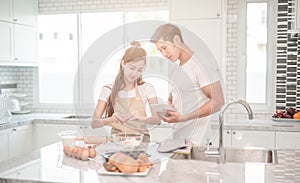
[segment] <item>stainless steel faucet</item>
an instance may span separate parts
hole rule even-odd
[[[241,104],[247,111],[248,115],[248,119],[253,119],[253,112],[250,106],[246,101],[239,99],[237,100],[231,101],[227,103],[221,108],[219,116],[219,146],[217,151],[210,151],[209,149],[205,152],[207,156],[208,155],[220,155],[221,161],[224,160],[223,142],[223,132],[224,116],[226,109],[230,106],[234,104]]]

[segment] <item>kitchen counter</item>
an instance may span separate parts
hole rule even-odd
[[[300,150],[278,150],[278,164],[272,164],[248,163],[245,164],[239,163],[231,163],[219,164],[214,162],[210,162],[191,160],[177,160],[169,158],[170,154],[161,154],[156,152],[157,144],[152,144],[144,149],[151,154],[150,159],[154,161],[154,165],[147,176],[137,177],[138,176],[103,175],[96,173],[102,166],[103,160],[98,153],[95,159],[84,161],[78,160],[65,156],[62,151],[62,147],[61,143],[56,143],[42,148],[27,155],[2,162],[0,169],[0,181],[19,180],[25,180],[53,182],[105,182],[182,182],[228,182],[232,183],[253,182],[257,183],[262,182],[270,183],[279,182],[300,182]],[[102,152],[100,148],[109,150],[110,145],[107,144],[99,147],[96,152]]]
[[[10,128],[27,124],[37,123],[48,124],[84,124],[89,125],[91,122],[91,118],[83,118],[79,119],[65,118],[73,114],[64,114],[42,113],[30,113],[32,114],[16,115],[9,116],[2,120],[0,124],[0,130]],[[258,119],[249,120],[247,119],[238,119],[234,120],[225,120],[223,128],[225,130],[231,129],[229,130],[247,130],[270,131],[293,131],[300,132],[300,122],[282,122],[274,121],[271,119],[264,119],[266,120]],[[219,126],[218,122],[214,121],[210,124],[212,124],[212,129],[218,129]],[[166,127],[170,127],[167,123],[163,123],[159,127],[163,128]],[[82,115],[85,116],[87,115]]]

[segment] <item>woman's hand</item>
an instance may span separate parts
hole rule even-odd
[[[113,122],[121,124],[126,123],[130,118],[131,117],[127,115],[125,116],[124,116],[118,113],[114,113],[111,117],[112,122]]]

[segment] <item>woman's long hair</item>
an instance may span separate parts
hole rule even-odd
[[[111,89],[112,91],[110,96],[109,96],[107,104],[105,117],[111,117],[114,112],[114,108],[113,108],[115,101],[116,96],[117,96],[119,91],[123,89],[125,87],[124,74],[124,70],[122,65],[122,61],[124,65],[133,62],[143,59],[146,64],[146,52],[141,46],[140,42],[134,41],[135,42],[131,42],[131,47],[126,50],[124,55],[120,63],[120,68],[113,85]],[[141,85],[145,83],[142,78],[142,75],[141,77],[137,79],[136,83],[137,85]]]

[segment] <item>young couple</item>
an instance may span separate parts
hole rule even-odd
[[[158,102],[154,87],[149,83],[144,82],[142,78],[142,73],[146,65],[146,51],[141,46],[139,42],[133,42],[130,47],[125,52],[120,64],[120,69],[113,84],[104,86],[102,90],[97,104],[92,123],[92,128],[99,128],[107,125],[112,127],[112,134],[121,132],[132,133],[144,133],[143,142],[149,142],[151,138],[147,129],[147,124],[160,124],[161,120],[174,124],[173,139],[186,139],[191,140],[194,145],[205,145],[208,136],[209,126],[209,115],[218,111],[224,105],[224,98],[220,79],[218,76],[218,70],[213,67],[206,67],[211,63],[201,65],[201,58],[197,58],[197,54],[184,43],[180,29],[176,26],[171,24],[164,24],[158,28],[152,36],[151,40],[164,57],[173,62],[179,61],[179,65],[173,69],[170,78],[175,89],[170,91],[169,102],[177,111],[167,111],[167,116],[160,116],[151,108],[151,104],[157,104]],[[150,104],[151,116],[147,117],[145,110],[147,103]],[[102,117],[105,111],[105,118]]]

